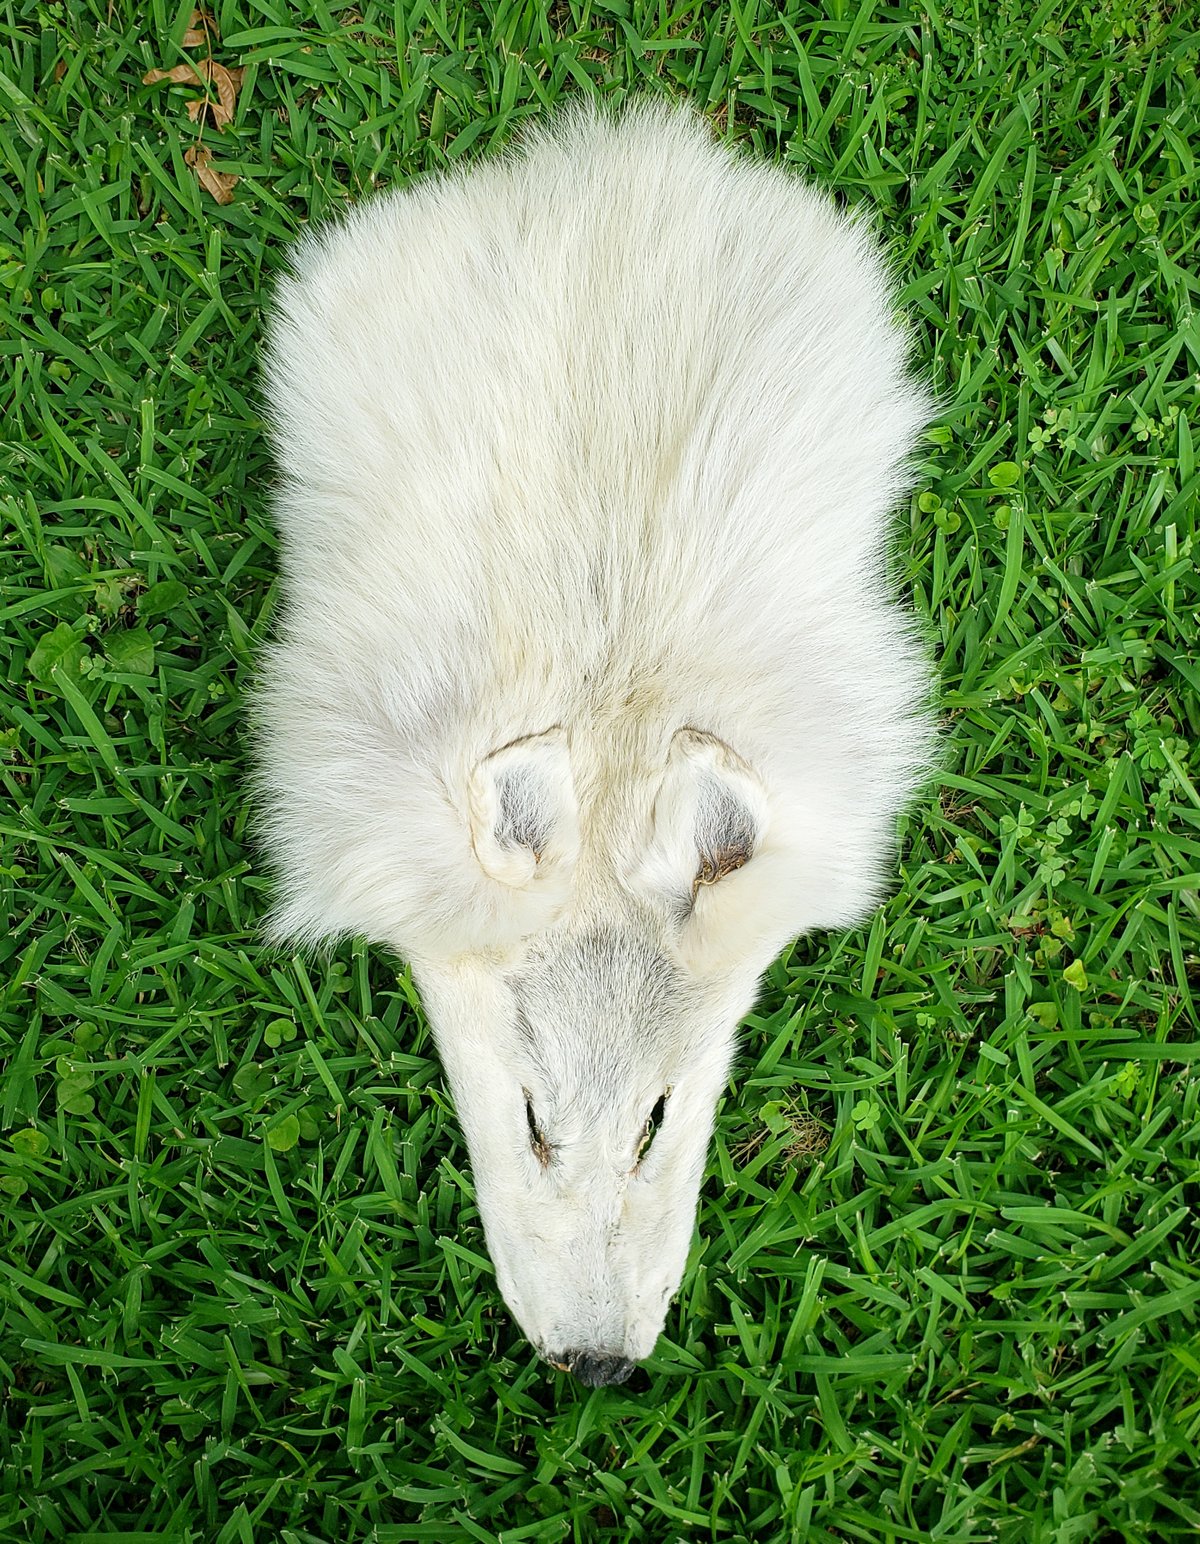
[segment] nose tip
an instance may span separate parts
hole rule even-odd
[[[593,1388],[621,1383],[628,1379],[636,1364],[620,1355],[601,1352],[582,1351],[566,1356],[562,1359],[572,1374],[587,1386]]]

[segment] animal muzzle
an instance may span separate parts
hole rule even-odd
[[[560,1370],[570,1372],[585,1385],[592,1388],[623,1383],[630,1375],[637,1364],[621,1355],[598,1351],[571,1351],[563,1353],[547,1355],[546,1360]]]

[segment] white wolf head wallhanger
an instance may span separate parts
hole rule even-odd
[[[716,1102],[761,971],[794,935],[859,920],[877,901],[896,814],[914,787],[931,743],[923,655],[885,583],[885,522],[929,403],[910,377],[876,240],[793,176],[728,151],[689,110],[642,106],[613,118],[585,108],[559,115],[512,154],[371,202],[302,245],[269,334],[267,377],[279,462],[284,601],[259,700],[264,832],[280,878],[275,934],[307,941],[361,933],[410,960],[465,1130],[489,1248],[504,1298],[540,1354],[592,1384],[618,1381],[652,1349],[685,1265]]]

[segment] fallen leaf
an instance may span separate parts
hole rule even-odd
[[[181,84],[190,83],[202,85],[207,81],[216,89],[216,101],[210,97],[189,102],[187,109],[190,118],[194,121],[207,106],[214,126],[221,130],[233,121],[237,95],[244,77],[244,69],[231,70],[209,58],[180,64],[167,71],[152,69],[143,76],[143,84],[154,84],[164,81]]]
[[[202,83],[194,65],[190,63],[183,63],[168,71],[157,69],[151,69],[141,78],[144,84],[154,84],[165,80],[175,83],[193,82]]]
[[[215,104],[210,101],[209,105],[215,126],[220,130],[233,121],[237,92],[237,87],[230,72],[222,65],[211,60],[201,61],[202,67],[207,64],[210,81],[217,88],[218,100]]]
[[[212,168],[210,164],[211,154],[205,147],[198,146],[187,149],[184,158],[186,163],[193,168],[201,185],[219,204],[226,205],[232,202],[232,190],[238,179],[237,175],[222,173]]]
[[[193,47],[202,46],[211,39],[219,39],[219,31],[215,18],[210,14],[196,7],[191,13],[187,30],[181,41],[183,47]]]

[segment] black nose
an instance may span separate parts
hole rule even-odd
[[[583,1384],[592,1388],[622,1383],[628,1378],[634,1369],[635,1363],[619,1355],[584,1351],[563,1358],[569,1369]]]

